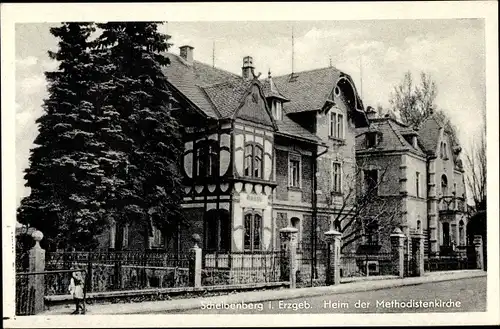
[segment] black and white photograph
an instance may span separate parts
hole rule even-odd
[[[497,3],[488,1],[426,3],[249,3],[61,4],[2,4],[2,75],[2,159],[4,324],[8,327],[101,326],[172,326],[187,322],[203,326],[387,324],[419,325],[500,324],[498,309],[498,30]]]

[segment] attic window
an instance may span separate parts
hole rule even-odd
[[[334,90],[334,94],[337,96],[341,95],[340,94],[340,89],[337,85]]]
[[[370,132],[366,133],[366,147],[369,148],[376,147],[378,141],[378,137],[376,132]]]
[[[282,103],[278,100],[273,100],[271,104],[272,110],[272,114],[275,120],[282,120]]]

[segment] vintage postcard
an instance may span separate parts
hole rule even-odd
[[[6,327],[224,326],[371,325],[430,325],[499,324],[498,199],[498,32],[497,1],[467,2],[315,3],[230,3],[2,4],[2,196],[4,323]]]

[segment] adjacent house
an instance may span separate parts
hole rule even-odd
[[[397,120],[392,113],[379,118],[376,113],[370,106],[366,112],[370,120],[370,127],[358,129],[356,141],[356,157],[359,168],[358,180],[365,191],[371,185],[376,186],[375,192],[378,197],[374,201],[375,205],[372,209],[372,213],[366,214],[371,227],[365,227],[365,240],[376,241],[374,248],[386,252],[390,251],[390,235],[395,227],[399,227],[407,237],[419,232],[426,234],[428,225],[427,220],[427,186],[426,182],[427,166],[427,156],[419,140],[419,133],[415,130]],[[374,216],[375,220],[370,220]]]
[[[468,243],[466,231],[467,223],[467,212],[464,168],[460,155],[462,150],[445,124],[438,116],[434,114],[425,120],[420,127],[421,142],[427,152],[428,162],[427,182],[428,186],[428,219],[430,252],[435,253],[447,254],[454,249],[464,250]]]
[[[377,117],[377,113],[369,106],[367,113],[370,120],[370,127],[358,129],[356,144],[356,159],[361,172],[359,182],[365,186],[373,181],[378,182],[379,208],[367,217],[379,215],[378,222],[374,226],[378,228],[376,232],[378,244],[386,250],[390,247],[389,233],[391,229],[399,226],[408,238],[415,234],[424,234],[425,255],[446,254],[453,250],[465,250],[467,217],[465,211],[465,189],[464,172],[460,155],[461,149],[453,139],[451,133],[443,122],[434,114],[429,117],[416,129],[399,122],[391,112],[383,117]],[[394,206],[400,209],[399,216],[386,210],[391,208],[387,200],[393,199]],[[407,247],[411,249],[411,239]],[[385,216],[384,213],[388,213],[393,216]]]

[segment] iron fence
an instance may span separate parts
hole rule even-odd
[[[297,287],[302,287],[321,286],[326,285],[327,268],[328,248],[327,244],[321,244],[313,249],[310,245],[302,244],[297,248],[297,262],[296,266],[297,270],[296,275],[296,283]]]
[[[426,258],[424,260],[424,271],[441,271],[454,270],[475,269],[477,268],[476,261],[472,257],[468,257],[465,255],[456,254],[458,255],[450,255],[444,256],[436,254],[431,254]]]
[[[281,282],[280,271],[280,267],[283,253],[279,251],[255,251],[251,253],[242,252],[218,253],[207,251],[203,251],[202,285],[208,286],[217,285],[277,282]]]
[[[35,297],[36,289],[43,288],[43,296],[60,295],[69,294],[69,287],[72,275],[75,271],[82,272],[83,282],[84,304],[86,295],[88,283],[87,277],[85,269],[73,269],[69,270],[53,270],[38,272],[24,272],[16,273],[16,292],[15,299],[16,315],[32,315],[36,314],[35,305]],[[39,285],[39,281],[43,281],[43,285]],[[38,296],[42,296],[39,292]]]
[[[97,292],[136,289],[174,287],[184,287],[189,286],[190,268],[190,259],[188,254],[181,254],[158,251],[137,252],[133,251],[94,251],[92,252],[54,252],[46,254],[46,269],[55,270],[74,268],[85,268],[89,277],[88,292]]]
[[[340,261],[340,269],[341,277],[345,278],[350,277],[372,276],[385,275],[396,275],[395,270],[392,253],[378,253],[374,254],[364,253],[342,253]]]

